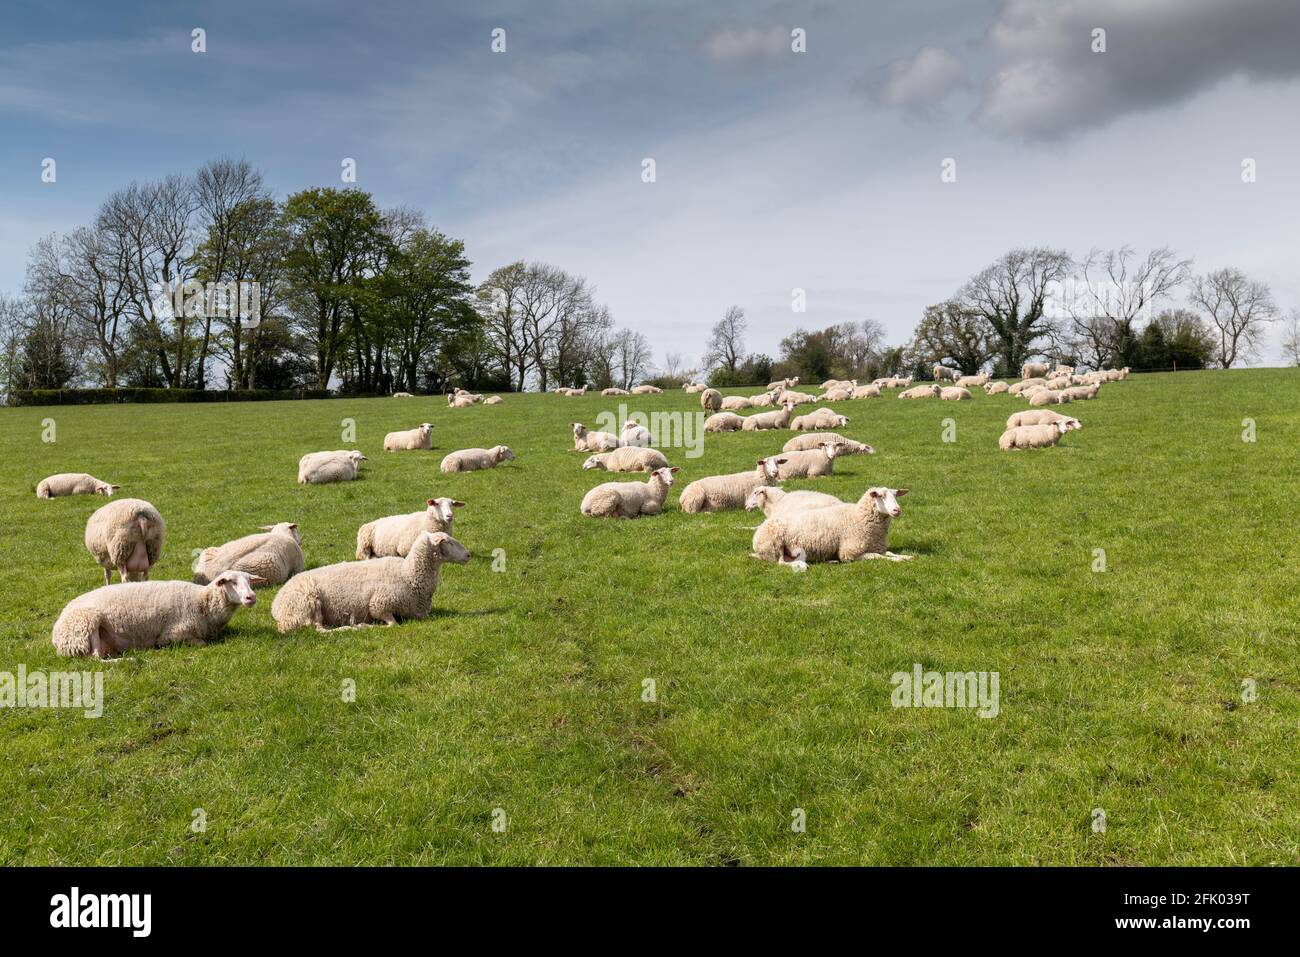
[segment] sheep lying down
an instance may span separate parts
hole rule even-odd
[[[868,488],[857,503],[844,503],[791,511],[778,510],[759,526],[753,537],[753,558],[801,566],[816,562],[844,562],[883,558],[895,561],[909,561],[912,556],[894,554],[888,550],[887,539],[892,520],[902,515],[897,499],[907,493],[907,489]]]

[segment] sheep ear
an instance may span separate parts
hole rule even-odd
[[[262,530],[272,530],[276,527],[273,525],[262,525],[257,527]]]
[[[221,585],[223,586],[232,582],[234,578],[228,573],[223,573],[211,580],[210,585]]]
[[[465,502],[456,500],[452,500],[450,504],[454,507],[463,507],[467,504]]]
[[[896,497],[899,497],[907,495],[909,491],[907,488],[902,488],[900,489],[896,489],[895,492]]]
[[[249,584],[255,586],[269,584],[269,580],[261,576],[249,574]]]
[[[676,473],[681,469],[678,467],[671,467],[669,471],[671,472],[669,473]]]
[[[298,523],[288,523],[288,527],[291,529],[297,529],[298,527]]]

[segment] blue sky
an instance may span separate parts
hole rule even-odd
[[[65,2],[54,5],[7,1],[0,41],[0,291],[19,291],[28,248],[40,236],[86,223],[110,190],[227,155],[248,157],[280,195],[311,185],[338,185],[342,158],[356,159],[359,184],[386,206],[411,205],[466,244],[478,277],[515,258],[542,259],[588,276],[620,324],[646,332],[657,349],[699,357],[709,325],[735,302],[749,313],[751,349],[771,352],[791,328],[873,317],[885,323],[892,341],[906,339],[925,305],[946,298],[973,272],[1016,245],[1051,244],[1081,255],[1091,247],[1171,245],[1201,271],[1232,264],[1270,283],[1283,309],[1300,306],[1294,225],[1300,208],[1300,5],[1286,0],[1008,0],[872,3],[291,3]],[[790,312],[794,287],[807,289],[808,313]],[[44,157],[58,161],[56,184],[39,180]],[[940,182],[940,163],[956,158],[957,183]],[[191,53],[191,30],[206,30],[207,53]],[[1106,29],[1106,53],[1088,48],[1094,27]],[[1239,164],[1256,160],[1258,181],[1242,184]],[[789,49],[795,27],[806,31],[807,53]],[[640,181],[645,157],[656,160],[657,182]],[[491,52],[491,32],[506,30],[506,53]],[[1277,362],[1276,335],[1259,360]]]

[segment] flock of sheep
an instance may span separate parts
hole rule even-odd
[[[188,642],[201,645],[217,636],[240,607],[253,607],[258,585],[282,585],[271,607],[280,632],[308,626],[324,631],[428,617],[443,562],[466,564],[470,552],[451,535],[455,512],[466,503],[443,497],[428,500],[425,510],[375,519],[358,528],[356,560],[306,570],[296,523],[264,526],[261,532],[201,551],[194,566],[194,582],[147,580],[162,552],[167,526],[160,512],[146,500],[115,499],[89,516],[84,545],[104,572],[104,585],[67,603],[53,627],[52,639],[58,654],[114,657],[129,649]],[[687,484],[677,500],[682,511],[761,510],[765,518],[753,535],[752,556],[802,569],[809,563],[876,559],[911,560],[888,550],[888,531],[907,489],[871,487],[854,503],[814,491],[786,491],[779,482],[832,475],[837,457],[875,453],[873,447],[828,430],[846,427],[850,419],[824,407],[795,418],[796,405],[882,396],[883,390],[900,389],[899,398],[971,399],[971,387],[1025,397],[1031,408],[1011,415],[998,447],[1009,450],[1050,447],[1082,423],[1043,406],[1095,398],[1103,383],[1125,379],[1128,368],[1077,375],[1072,367],[1027,363],[1013,386],[935,366],[935,384],[913,387],[911,378],[882,378],[868,385],[842,380],[824,381],[821,396],[797,392],[798,378],[775,381],[756,397],[727,396],[696,382],[683,388],[700,396],[708,432],[790,430],[799,433],[749,471],[704,477]],[[647,482],[605,482],[586,492],[579,507],[583,516],[631,518],[661,514],[677,473],[644,427],[629,419],[619,436],[571,423],[574,450],[590,453],[582,468],[649,473]],[[312,484],[355,480],[366,456],[355,449],[304,454],[299,463],[298,482]],[[35,487],[38,498],[91,494],[111,496],[120,488],[84,473],[63,473],[45,478]],[[441,460],[442,473],[487,469],[516,457],[508,446],[454,450]],[[385,436],[385,451],[431,450],[433,425],[427,423]],[[448,396],[451,408],[501,402],[459,390]],[[632,388],[631,394],[661,393],[656,386]],[[585,395],[586,388],[554,390],[570,396]],[[741,417],[735,410],[774,407]],[[623,389],[606,389],[604,395],[629,394]]]

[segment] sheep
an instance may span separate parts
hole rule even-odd
[[[720,392],[715,389],[709,388],[700,393],[700,404],[706,413],[715,413],[721,409],[723,400]]]
[[[783,481],[798,478],[816,478],[834,474],[834,460],[840,454],[841,446],[837,443],[824,442],[817,449],[782,453],[778,459],[778,480]]]
[[[414,397],[411,393],[407,392],[396,392],[392,394],[392,398],[400,398],[405,399]]]
[[[936,383],[944,381],[956,381],[958,374],[957,372],[937,363],[932,370],[932,377]]]
[[[647,482],[614,482],[601,484],[588,491],[581,501],[580,511],[584,516],[595,517],[634,518],[644,515],[653,516],[661,513],[670,487],[674,482],[673,475],[680,470],[676,467],[661,467],[651,473]]]
[[[611,433],[602,431],[590,431],[582,423],[572,422],[571,426],[573,435],[574,451],[597,452],[608,451],[619,447],[619,437]]]
[[[457,389],[455,392],[448,394],[448,405],[455,408],[462,408],[483,401],[483,396],[479,394],[470,393],[462,389]]]
[[[422,532],[438,532],[453,533],[454,509],[465,507],[465,502],[445,497],[426,500],[425,510],[383,517],[361,525],[357,531],[355,556],[358,561],[382,557],[405,557]]]
[[[705,383],[684,383],[682,387],[685,393],[689,394],[700,393],[706,391],[707,387]]]
[[[498,395],[494,395],[484,400],[484,405],[497,405],[503,403],[503,399]]]
[[[978,375],[971,375],[961,376],[956,379],[955,384],[957,387],[970,388],[981,387],[988,383],[991,377],[986,372]]]
[[[1021,374],[1021,379],[1029,379],[1037,377],[1045,377],[1049,370],[1049,364],[1045,362],[1027,362],[1022,365]]]
[[[43,499],[66,496],[96,494],[111,497],[121,486],[104,482],[86,473],[58,473],[42,480],[36,487],[36,497]]]
[[[720,408],[723,410],[733,411],[747,409],[752,406],[751,398],[740,396],[727,396],[722,398]]]
[[[888,551],[887,540],[891,522],[902,514],[897,499],[907,494],[908,490],[873,486],[855,503],[846,503],[790,512],[781,512],[765,520],[757,529],[753,538],[753,557],[785,564],[836,561],[844,562],[884,558],[895,561],[909,561],[913,556],[899,555]]]
[[[628,391],[620,388],[611,387],[602,390],[601,395],[606,397],[617,396],[623,396],[631,394]]]
[[[831,505],[843,504],[840,499],[830,494],[806,490],[788,491],[776,486],[759,486],[752,491],[746,499],[745,506],[746,511],[761,510],[765,517],[770,517],[778,512],[799,511]]]
[[[1060,420],[1049,423],[1036,425],[1029,425],[1008,429],[1000,436],[999,449],[1006,450],[1043,448],[1056,445],[1062,436],[1071,429],[1070,420]]]
[[[877,397],[881,397],[881,386],[874,384],[863,385],[857,386],[853,389],[851,397],[854,399],[860,399]]]
[[[1062,375],[1069,376],[1073,375],[1075,371],[1075,367],[1071,365],[1057,364],[1054,370],[1053,374],[1058,376]]]
[[[87,521],[84,540],[87,549],[103,569],[105,586],[111,583],[111,572],[116,569],[122,582],[148,580],[150,568],[160,559],[165,538],[166,527],[162,516],[153,505],[141,499],[126,498],[110,502],[93,513]]]
[[[972,399],[972,394],[966,387],[945,387],[940,390],[939,396],[940,400],[955,401],[968,400]]]
[[[834,432],[814,432],[793,437],[783,445],[783,452],[805,451],[818,448],[824,443],[833,443],[841,447],[837,450],[839,455],[856,454],[875,454],[875,449],[869,445],[846,438]]]
[[[832,402],[847,401],[853,397],[853,386],[846,387],[836,386],[824,392],[818,401]]]
[[[433,427],[431,423],[426,422],[413,429],[387,433],[384,440],[384,451],[411,450],[428,450],[432,448],[432,443],[431,439]]]
[[[580,388],[574,388],[560,387],[555,390],[558,394],[569,397],[580,397],[585,395],[589,387],[585,385]]]
[[[1071,401],[1071,397],[1067,393],[1043,388],[1031,393],[1028,401],[1030,405],[1036,407],[1052,404],[1063,404]]]
[[[197,584],[207,584],[224,571],[240,571],[256,577],[266,584],[281,584],[306,568],[297,523],[279,523],[262,527],[263,531],[214,547],[203,549],[194,565],[193,581]]]
[[[756,468],[746,472],[710,476],[694,481],[684,488],[679,498],[679,506],[683,512],[690,513],[743,508],[748,495],[756,488],[779,480],[778,476],[783,456],[770,456],[763,459],[758,459]]]
[[[650,431],[633,419],[628,419],[624,424],[619,440],[619,446],[624,447],[649,447],[653,445],[653,437]]]
[[[667,467],[669,463],[664,455],[657,449],[632,446],[618,448],[609,452],[592,455],[583,464],[583,470],[599,469],[620,472],[642,471],[649,472],[659,468]]]
[[[432,597],[439,584],[442,563],[448,561],[463,565],[469,561],[470,553],[461,543],[445,532],[426,532],[419,533],[405,557],[384,557],[355,562],[344,562],[309,570],[294,577],[279,591],[272,604],[271,614],[281,634],[300,627],[314,626],[320,632],[367,625],[378,622],[391,626],[402,620],[427,618],[431,611]]]
[[[906,390],[900,393],[898,398],[903,399],[913,399],[937,397],[941,394],[941,388],[937,385],[921,385]]]
[[[1085,401],[1093,399],[1099,394],[1100,388],[1100,384],[1094,384],[1087,386],[1076,386],[1065,389],[1064,392],[1072,401]]]
[[[991,382],[985,383],[983,387],[986,394],[991,395],[1007,393],[1010,390],[1007,382]]]
[[[1047,379],[1040,377],[1023,380],[1010,385],[1008,390],[1011,395],[1019,395],[1036,387],[1045,386]]]
[[[1059,421],[1065,421],[1071,423],[1071,428],[1077,430],[1082,428],[1081,422],[1076,418],[1067,416],[1050,409],[1038,409],[1014,413],[1006,420],[1006,429],[1010,430],[1023,426],[1048,424]]]
[[[359,473],[360,462],[368,460],[367,456],[356,450],[338,450],[334,451],[310,453],[299,460],[298,484],[321,484],[356,480]]]
[[[874,380],[873,384],[882,389],[906,388],[910,386],[913,378],[909,376],[905,378],[899,377],[885,377],[880,379]]]
[[[813,431],[843,427],[848,424],[849,418],[824,407],[818,409],[811,413],[794,418],[790,425],[791,429],[797,431]]]
[[[771,382],[767,386],[767,390],[785,390],[790,389],[799,384],[800,379],[797,377],[787,378]]]
[[[796,405],[801,404],[814,403],[818,401],[818,397],[807,393],[786,390],[780,393],[778,398],[781,403],[789,402]]]
[[[704,431],[718,433],[724,432],[739,431],[743,429],[745,418],[730,412],[720,412],[708,417],[704,424]]]
[[[115,657],[133,648],[155,648],[180,643],[203,645],[217,637],[239,607],[253,607],[257,601],[253,587],[266,582],[243,571],[231,570],[220,573],[208,586],[181,581],[165,581],[107,585],[76,597],[64,607],[52,629],[52,642],[59,656],[93,656],[100,659]]]
[[[743,430],[748,431],[759,430],[782,429],[788,428],[794,406],[792,402],[786,401],[780,410],[771,412],[759,413],[746,417],[743,424]]]
[[[779,399],[780,393],[777,391],[770,391],[760,393],[749,398],[750,406],[754,408],[764,408],[773,406],[779,404]]]
[[[1051,390],[1061,390],[1070,387],[1072,384],[1069,376],[1055,376],[1047,380],[1045,387]]]
[[[502,462],[515,460],[516,456],[508,446],[498,445],[490,449],[472,448],[455,451],[443,458],[440,465],[441,473],[454,473],[493,468]]]
[[[663,394],[663,389],[649,384],[644,384],[634,387],[631,391],[633,395],[659,394]]]

